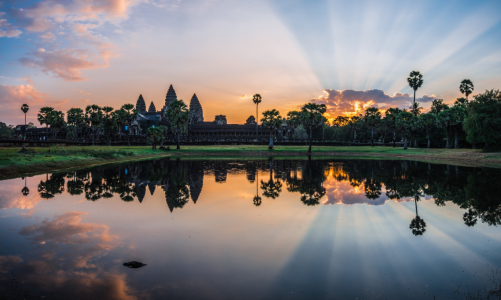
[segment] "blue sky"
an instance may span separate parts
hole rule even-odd
[[[225,114],[231,123],[241,123],[255,111],[251,99],[253,94],[259,93],[264,97],[259,111],[276,107],[283,115],[309,101],[328,103],[330,117],[353,111],[356,105],[373,105],[385,110],[390,106],[408,107],[412,92],[405,80],[412,69],[424,74],[424,84],[416,93],[423,107],[428,108],[433,98],[439,97],[450,103],[461,96],[458,89],[461,79],[470,78],[475,85],[474,95],[487,89],[501,88],[501,1],[241,1],[209,0],[42,0],[37,1],[4,1],[0,3],[0,101],[6,108],[0,112],[0,121],[10,124],[22,123],[23,116],[19,108],[26,101],[32,108],[27,117],[36,124],[36,111],[47,104],[64,111],[72,107],[84,107],[89,104],[109,105],[118,108],[125,103],[135,103],[141,93],[148,105],[152,100],[157,108],[162,108],[168,86],[172,83],[179,97],[187,102],[195,92],[203,105],[205,120],[212,120],[216,114]]]

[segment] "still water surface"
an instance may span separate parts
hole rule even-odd
[[[0,294],[7,299],[224,299],[469,299],[475,294],[487,299],[490,290],[499,289],[501,260],[501,169],[471,168],[406,161],[349,160],[188,160],[164,159],[0,181]],[[127,268],[123,263],[136,261],[147,265],[137,268]],[[500,298],[490,294],[490,299]]]

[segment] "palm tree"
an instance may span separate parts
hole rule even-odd
[[[187,107],[183,100],[179,100],[175,99],[169,104],[168,108],[165,113],[165,115],[168,121],[172,131],[174,132],[177,138],[177,150],[181,149],[180,148],[180,138],[181,134],[188,132],[189,118],[190,112]]]
[[[30,107],[26,104],[23,104],[21,108],[21,109],[25,115],[25,120],[24,135],[24,139],[26,139],[26,113],[28,112],[29,108]],[[23,146],[24,148],[24,145]]]
[[[253,97],[253,101],[255,105],[256,103],[256,141],[258,138],[258,104],[261,103],[262,99],[262,98],[260,94],[255,94]]]
[[[371,130],[371,146],[373,146],[374,132],[374,127],[378,127],[377,126],[381,119],[381,114],[378,109],[379,108],[373,107],[369,107],[366,111],[363,119],[366,124],[368,125]]]
[[[413,114],[416,115],[417,115],[416,109],[416,102],[415,97],[416,99],[416,93],[417,89],[421,87],[423,83],[423,75],[418,71],[412,71],[407,79],[408,82],[410,87],[414,90],[414,99],[412,109],[413,107]]]
[[[461,83],[459,89],[460,87],[460,92],[466,96],[466,99],[468,99],[468,95],[471,94],[474,89],[474,86],[471,80],[467,79],[464,79]]]
[[[261,120],[263,128],[264,127],[268,127],[270,131],[270,136],[269,149],[272,150],[274,149],[273,142],[274,138],[273,134],[276,129],[280,128],[280,127],[282,123],[282,118],[280,114],[276,109],[271,109],[273,110],[268,110],[264,112],[263,113],[263,117]]]

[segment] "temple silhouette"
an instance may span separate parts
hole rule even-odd
[[[249,116],[244,124],[228,124],[226,116],[221,114],[215,116],[213,121],[205,121],[202,105],[196,94],[194,93],[189,103],[190,117],[187,137],[194,141],[201,140],[228,140],[251,139],[256,138],[256,121],[253,115]],[[138,113],[136,121],[131,124],[130,132],[134,135],[144,135],[148,127],[164,125],[169,128],[169,123],[165,115],[170,103],[178,97],[171,83],[167,91],[163,107],[157,111],[153,101],[150,102],[148,110],[146,110],[146,102],[141,93],[136,102],[136,109]],[[294,129],[288,126],[284,117],[281,129],[277,130],[276,135],[279,138],[286,139],[292,136]],[[259,126],[257,131],[258,137],[269,138],[269,129]]]

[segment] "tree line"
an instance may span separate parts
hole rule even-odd
[[[473,92],[474,86],[470,79],[464,79],[460,85],[460,91],[466,96],[457,99],[451,107],[441,99],[434,99],[429,112],[423,113],[419,103],[415,102],[415,92],[414,100],[409,109],[389,108],[382,114],[380,110],[374,107],[367,108],[363,114],[352,116],[339,116],[334,119],[331,126],[325,130],[327,137],[340,141],[351,142],[369,140],[372,146],[376,137],[381,143],[393,143],[394,148],[397,141],[403,140],[405,150],[409,146],[417,147],[421,144],[426,144],[427,148],[434,147],[457,148],[461,146],[475,148],[479,147],[486,151],[496,151],[501,149],[501,92],[497,90],[487,90],[483,93],[473,96],[472,101],[467,98]],[[412,71],[408,79],[409,85],[416,91],[423,83],[422,75],[416,71]]]
[[[486,151],[501,150],[501,91],[492,89],[474,96],[472,100],[467,99],[474,89],[473,83],[468,79],[462,80],[459,90],[466,96],[457,99],[451,107],[441,99],[434,99],[429,112],[422,114],[422,108],[415,98],[416,92],[423,84],[423,75],[417,71],[412,71],[407,79],[410,87],[414,90],[414,98],[409,109],[392,108],[382,111],[375,107],[368,107],[363,114],[348,116],[338,116],[330,124],[324,115],[327,109],[325,104],[309,103],[303,105],[301,109],[288,112],[286,116],[286,125],[294,131],[292,138],[308,138],[309,142],[308,152],[311,152],[312,140],[326,138],[342,142],[363,142],[369,140],[373,147],[376,139],[380,143],[393,143],[394,148],[397,142],[403,141],[403,148],[414,147],[425,144],[427,148],[434,147],[456,148],[463,147],[480,147]],[[89,132],[94,146],[96,133],[104,137],[109,146],[113,137],[121,137],[123,127],[132,123],[138,116],[133,104],[124,104],[118,111],[109,106],[100,107],[94,104],[86,107],[85,111],[79,108],[71,108],[66,114],[51,107],[42,107],[37,117],[39,122],[52,132],[54,138],[63,127],[67,129],[67,140],[83,139]],[[147,127],[146,135],[148,143],[155,149],[157,145],[161,145],[169,135],[174,137],[178,150],[181,137],[188,132],[190,113],[185,101],[176,99],[170,103],[164,117],[168,120],[168,126]],[[283,124],[283,118],[278,110],[272,109],[262,112],[261,126],[269,130],[269,149],[274,150],[275,133]],[[255,94],[252,99],[256,107],[256,120],[258,112],[258,106],[262,101],[261,94]],[[11,128],[3,126],[0,131],[7,132]],[[258,126],[256,121],[256,139]],[[130,146],[129,134],[127,139]]]

